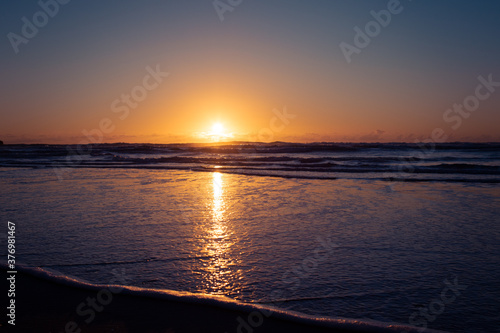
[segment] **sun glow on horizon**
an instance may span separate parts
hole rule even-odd
[[[199,133],[199,135],[198,136],[205,139],[209,139],[210,141],[217,142],[223,140],[228,139],[233,137],[233,133],[227,132],[224,126],[221,122],[214,122],[211,128],[211,130],[212,131]]]

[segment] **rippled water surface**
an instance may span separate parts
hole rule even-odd
[[[46,267],[96,283],[106,283],[112,280],[112,268],[125,269],[131,285],[224,295],[247,302],[261,302],[311,314],[339,317],[364,318],[421,325],[425,321],[429,327],[459,332],[496,332],[500,324],[497,301],[500,297],[500,192],[498,184],[429,182],[418,183],[393,183],[369,179],[361,180],[290,179],[221,173],[171,170],[95,169],[72,169],[61,182],[50,168],[34,169],[0,168],[0,215],[5,233],[8,220],[17,222],[18,259],[25,264]],[[451,284],[460,285],[459,290],[444,292],[448,300],[442,309],[436,307],[444,289]],[[425,317],[419,314],[423,309],[436,313]]]

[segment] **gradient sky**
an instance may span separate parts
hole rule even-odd
[[[25,44],[19,44],[17,55],[7,35],[11,32],[22,36],[23,16],[33,23],[33,15],[42,9],[37,1],[8,1],[1,1],[0,85],[2,97],[0,125],[0,139],[7,143],[77,143],[86,139],[82,132],[98,129],[102,119],[109,119],[112,129],[103,134],[103,142],[183,142],[204,141],[197,134],[209,131],[213,123],[220,121],[236,140],[257,140],[260,133],[273,140],[307,142],[318,141],[411,141],[428,139],[435,128],[442,128],[450,141],[500,141],[500,86],[493,92],[455,128],[458,120],[445,122],[442,115],[456,103],[461,104],[469,96],[475,94],[479,75],[500,82],[500,1],[400,0],[401,13],[392,15],[391,20],[348,64],[339,45],[344,42],[354,45],[355,26],[362,28],[374,19],[369,12],[387,9],[389,1],[361,0],[244,0],[225,14],[222,22],[211,0],[146,0],[72,1],[59,7],[59,11]],[[143,83],[149,65],[170,74],[125,116],[114,112],[110,104]],[[274,110],[284,110],[296,116],[286,124],[274,121]]]

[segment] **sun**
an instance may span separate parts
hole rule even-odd
[[[216,122],[212,124],[211,131],[205,132],[200,133],[200,136],[211,141],[218,142],[233,137],[233,134],[228,132],[227,131],[224,125],[220,122]]]
[[[224,134],[224,127],[222,123],[218,122],[217,122],[213,124],[212,129],[212,130],[211,134],[214,135],[219,136],[223,136]]]

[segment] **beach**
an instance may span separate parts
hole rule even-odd
[[[415,148],[407,145],[310,145],[278,144],[255,147],[246,146],[188,147],[157,145],[105,145],[96,147],[80,164],[64,169],[64,179],[54,163],[64,158],[65,146],[8,147],[0,164],[2,187],[0,217],[5,223],[3,236],[15,237],[15,263],[21,267],[42,270],[63,280],[72,279],[92,285],[123,285],[135,292],[112,294],[113,299],[136,297],[139,303],[155,289],[170,295],[187,292],[197,305],[200,299],[223,296],[224,321],[224,331],[234,331],[239,324],[233,311],[253,311],[257,306],[273,307],[286,314],[311,317],[314,325],[326,318],[345,318],[350,323],[379,322],[387,329],[394,325],[458,332],[494,331],[499,319],[495,311],[500,275],[498,260],[500,231],[497,153],[486,145],[448,145],[423,160],[414,160],[412,175],[398,171],[399,155],[415,155]],[[73,297],[71,305],[64,305],[65,318],[85,319],[89,316],[88,304],[74,312],[83,299],[79,290],[61,291],[61,280],[48,279],[54,288],[54,296],[31,294],[44,291],[48,282],[28,277],[29,271],[22,274],[15,290],[23,295],[18,301],[19,324],[62,312],[39,305],[48,299],[52,305],[60,297]],[[191,317],[197,318],[199,310],[185,309],[168,320],[180,323],[173,330],[190,330]],[[119,312],[125,312],[131,330],[141,322],[124,306],[108,315],[113,325],[119,324]],[[155,310],[144,325],[163,319]],[[22,308],[34,299],[35,303],[27,314]],[[98,330],[99,315],[89,331]],[[15,233],[8,234],[8,222],[15,227]],[[265,325],[280,316],[265,317]],[[1,264],[7,264],[9,258],[4,253]]]
[[[193,294],[125,287],[114,285],[93,285],[60,276],[38,269],[19,269],[17,276],[18,291],[16,297],[18,307],[14,326],[2,321],[2,331],[7,332],[146,332],[316,332],[337,332],[341,333],[356,332],[418,332],[418,330],[402,325],[387,326],[386,324],[373,322],[325,318],[317,318],[265,307],[250,306],[235,302],[223,297],[203,297]],[[1,267],[4,274],[6,267]]]
[[[241,0],[183,1],[98,1],[34,0],[0,2],[4,39],[0,49],[2,100],[0,115],[0,247],[1,295],[0,332],[162,332],[257,333],[261,332],[500,333],[500,76],[499,1],[414,1],[410,0],[308,1],[245,1]]]

